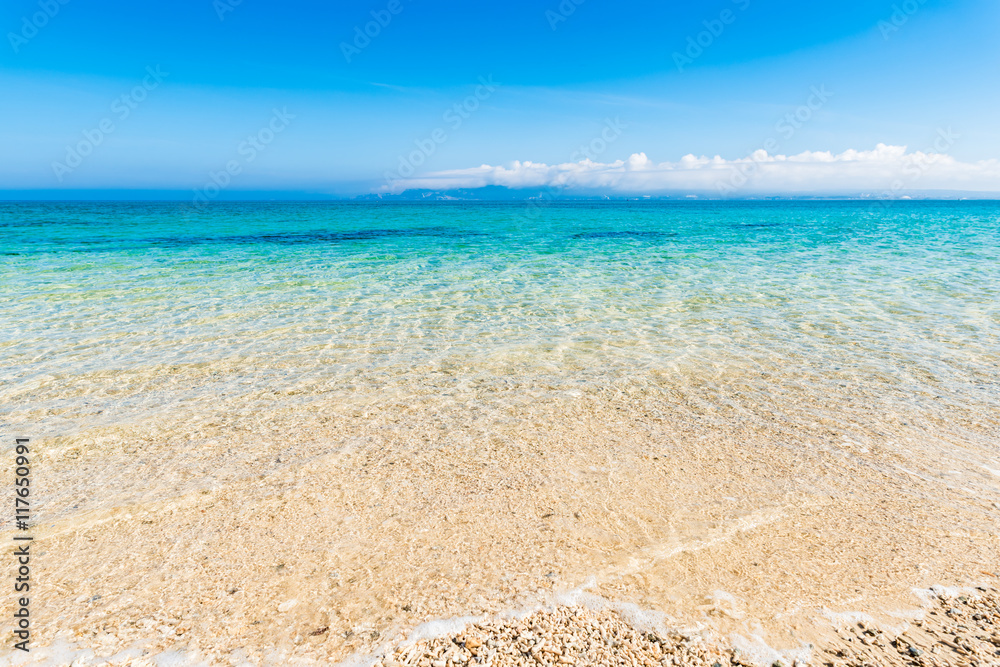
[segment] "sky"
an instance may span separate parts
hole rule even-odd
[[[0,197],[42,191],[73,198],[83,192],[179,193],[195,199],[239,198],[249,193],[338,196],[491,185],[596,193],[712,192],[727,196],[765,192],[873,192],[895,196],[914,190],[1000,191],[1000,38],[1000,4],[995,0],[843,0],[833,4],[776,0],[647,1],[553,0],[468,3],[449,0],[352,1],[180,0],[170,3],[70,0],[4,0],[0,19]]]

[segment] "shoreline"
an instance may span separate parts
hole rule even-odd
[[[881,628],[901,623],[884,610],[919,607],[912,591],[938,584],[973,587],[1000,558],[994,488],[965,450],[945,450],[914,432],[897,434],[906,452],[880,441],[801,432],[789,445],[787,426],[767,419],[701,420],[670,409],[659,397],[573,397],[508,404],[511,394],[496,393],[475,412],[463,401],[387,406],[375,414],[338,412],[339,396],[324,397],[265,413],[229,411],[225,402],[189,426],[180,440],[173,419],[163,432],[141,423],[39,441],[35,471],[45,471],[45,498],[35,530],[39,587],[33,602],[37,646],[63,643],[112,655],[137,644],[155,652],[215,655],[207,664],[230,664],[234,650],[247,657],[236,665],[333,664],[374,651],[434,618],[496,617],[506,611],[578,603],[567,591],[658,612],[660,631],[700,629],[716,638],[758,636],[777,651],[838,642],[822,609],[870,612]]]
[[[892,629],[870,621],[830,623],[838,638],[825,644],[780,652],[763,645],[729,642],[636,622],[610,607],[605,609],[567,605],[552,607],[528,613],[470,622],[458,630],[427,638],[409,639],[382,654],[376,655],[371,667],[405,667],[428,664],[432,667],[487,664],[499,667],[530,665],[572,665],[639,664],[688,665],[695,667],[738,665],[761,667],[864,667],[868,665],[916,666],[933,665],[970,665],[976,667],[1000,665],[1000,589],[979,587],[968,595],[943,589],[927,592],[927,605],[916,618]]]
[[[136,642],[129,647],[86,647],[59,640],[52,646],[32,648],[34,657],[16,652],[0,652],[0,665],[50,665],[142,667],[212,665],[304,665],[329,664],[338,667],[516,667],[552,666],[595,667],[612,664],[649,666],[728,667],[993,667],[1000,665],[1000,585],[953,589],[940,586],[918,592],[925,606],[900,615],[910,617],[895,624],[876,621],[864,611],[829,614],[828,640],[794,649],[776,650],[757,637],[722,637],[706,628],[681,630],[665,624],[661,613],[578,593],[558,595],[550,605],[489,616],[430,620],[382,642],[381,648],[332,662],[303,655],[296,658],[276,651],[264,656],[254,649],[236,649],[228,654],[176,646],[154,652],[142,645],[160,641]],[[330,630],[323,626],[309,634],[319,639]]]

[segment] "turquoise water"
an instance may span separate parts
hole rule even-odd
[[[245,395],[249,404],[268,392],[283,391],[286,400],[316,392],[377,393],[398,398],[461,386],[520,386],[543,392],[655,391],[698,410],[769,411],[807,421],[844,412],[859,400],[879,410],[946,415],[952,412],[991,430],[1000,411],[1000,204],[988,202],[910,203],[801,202],[691,203],[554,204],[548,206],[471,203],[221,203],[200,211],[172,203],[30,203],[0,205],[0,299],[6,317],[0,340],[4,372],[2,429],[68,433],[103,420],[137,420],[175,408]]]

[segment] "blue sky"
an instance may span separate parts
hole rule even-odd
[[[688,154],[738,161],[765,147],[768,154],[871,152],[878,144],[949,154],[963,169],[938,162],[906,186],[988,188],[1000,150],[997,110],[1000,105],[1000,5],[994,0],[808,3],[779,0],[725,0],[683,3],[588,0],[488,3],[417,0],[350,2],[183,0],[168,4],[73,0],[7,0],[0,9],[0,190],[65,189],[136,189],[204,192],[214,176],[222,195],[252,190],[353,194],[379,190],[394,178],[451,173],[450,185],[478,184],[468,170],[484,165],[515,171],[526,161],[552,166],[585,160],[610,166],[642,153],[662,174]],[[765,189],[799,177],[776,163]],[[564,178],[565,169],[546,169],[537,184]],[[929,151],[944,129],[953,137],[939,151]],[[354,41],[367,25],[375,37]]]

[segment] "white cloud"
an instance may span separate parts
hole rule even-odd
[[[653,194],[666,191],[710,191],[715,194],[736,196],[753,193],[861,192],[891,194],[914,190],[1000,191],[1000,160],[961,162],[943,152],[908,152],[906,147],[880,144],[873,150],[848,150],[838,154],[820,151],[788,155],[770,155],[762,149],[745,158],[732,160],[686,155],[676,162],[655,163],[644,153],[633,154],[626,160],[604,163],[587,160],[553,165],[517,161],[509,166],[483,165],[479,167],[441,171],[394,181],[382,188],[382,192],[398,193],[408,189],[434,189],[473,188],[496,185],[512,188],[553,188],[568,191]]]

